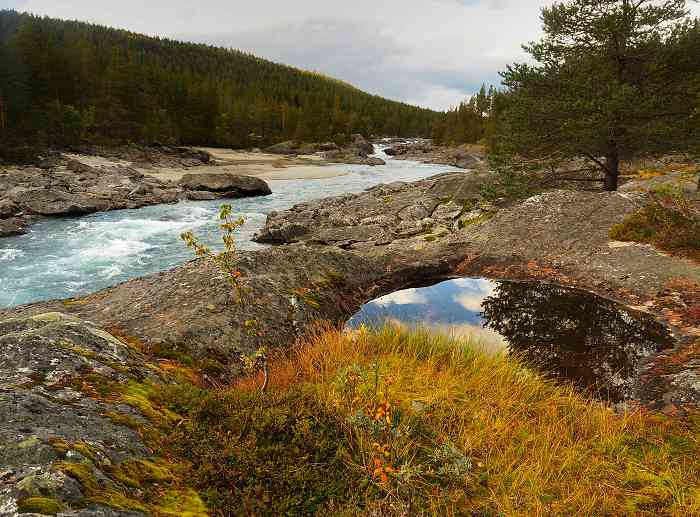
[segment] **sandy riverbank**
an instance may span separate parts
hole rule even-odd
[[[344,166],[327,164],[319,155],[301,155],[294,158],[260,152],[239,151],[229,149],[199,148],[213,155],[213,165],[208,165],[191,168],[180,168],[158,167],[139,168],[140,172],[164,181],[179,181],[184,174],[227,173],[260,177],[265,180],[281,180],[320,179],[341,176],[348,173]]]

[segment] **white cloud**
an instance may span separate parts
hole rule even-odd
[[[382,306],[395,305],[403,305],[424,304],[428,303],[427,297],[417,289],[406,289],[408,290],[398,291],[377,299],[371,303]]]
[[[454,297],[454,301],[464,308],[466,310],[472,312],[481,312],[481,306],[482,296],[477,294],[462,294]]]
[[[493,293],[495,289],[495,285],[491,282],[487,281],[476,281],[473,279],[458,279],[453,282],[462,288],[463,292],[453,297],[454,301],[468,311],[473,312],[480,312],[482,300]]]

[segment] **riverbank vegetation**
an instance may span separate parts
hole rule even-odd
[[[154,38],[91,24],[38,17],[5,10],[0,13],[0,152],[10,157],[47,146],[59,148],[84,143],[118,144],[131,142],[140,143],[189,144],[234,147],[264,146],[291,139],[313,142],[343,140],[353,133],[368,135],[376,133],[404,136],[430,136],[432,124],[441,114],[365,93],[346,83],[317,74],[270,62],[239,51]]]
[[[347,333],[322,328],[295,350],[274,360],[270,370],[271,383],[267,393],[261,393],[259,377],[241,378],[228,387],[214,389],[189,384],[200,375],[181,376],[178,383],[131,390],[147,394],[148,403],[139,398],[140,406],[148,407],[153,430],[135,422],[150,445],[176,475],[157,479],[160,492],[196,493],[210,515],[539,515],[694,515],[700,512],[700,419],[692,416],[683,421],[643,411],[618,415],[603,404],[541,377],[515,358],[485,353],[477,342],[463,338],[458,340],[418,329],[410,330],[391,327]]]

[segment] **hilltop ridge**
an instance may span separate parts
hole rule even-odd
[[[407,137],[430,135],[433,124],[443,114],[366,93],[342,81],[268,61],[240,51],[146,36],[122,30],[75,21],[66,21],[5,10],[0,12],[0,61],[7,64],[0,68],[0,143],[6,154],[19,147],[65,147],[84,143],[119,144],[128,142],[200,145],[231,147],[261,147],[292,139],[303,141],[334,141],[342,146],[351,134],[389,134]]]

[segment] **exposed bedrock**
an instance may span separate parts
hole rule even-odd
[[[500,210],[480,200],[479,187],[489,176],[461,172],[444,174],[412,184],[398,183],[378,186],[356,195],[346,195],[298,205],[285,212],[271,214],[258,240],[282,245],[240,255],[240,267],[249,291],[247,303],[239,306],[219,271],[206,261],[196,260],[169,271],[133,280],[71,302],[51,301],[0,311],[0,319],[56,311],[68,313],[154,344],[169,344],[202,358],[214,349],[229,354],[235,349],[251,351],[262,345],[286,348],[318,320],[344,321],[368,300],[399,289],[426,285],[457,276],[544,280],[583,288],[630,305],[642,306],[662,319],[671,319],[675,301],[683,295],[668,282],[680,278],[700,283],[700,265],[663,254],[650,247],[610,242],[607,230],[647,201],[645,193],[604,193],[553,191]],[[676,364],[671,372],[664,370],[700,333],[700,329],[679,325],[680,349],[664,358],[650,358],[649,375],[640,375],[639,399],[654,405],[689,404],[699,400],[700,380],[693,365]],[[254,319],[264,335],[251,335],[242,323]]]
[[[107,507],[101,501],[117,491],[134,492],[133,488],[106,474],[114,471],[115,466],[148,458],[150,452],[137,432],[125,425],[123,421],[146,422],[142,413],[115,398],[111,401],[96,394],[99,389],[89,384],[98,378],[116,395],[130,384],[158,379],[156,373],[145,365],[143,357],[112,336],[91,323],[57,313],[47,313],[28,318],[0,320],[0,516],[5,517],[28,513],[55,513],[70,506],[81,508],[65,515],[92,517],[142,515],[138,512],[121,511]]]

